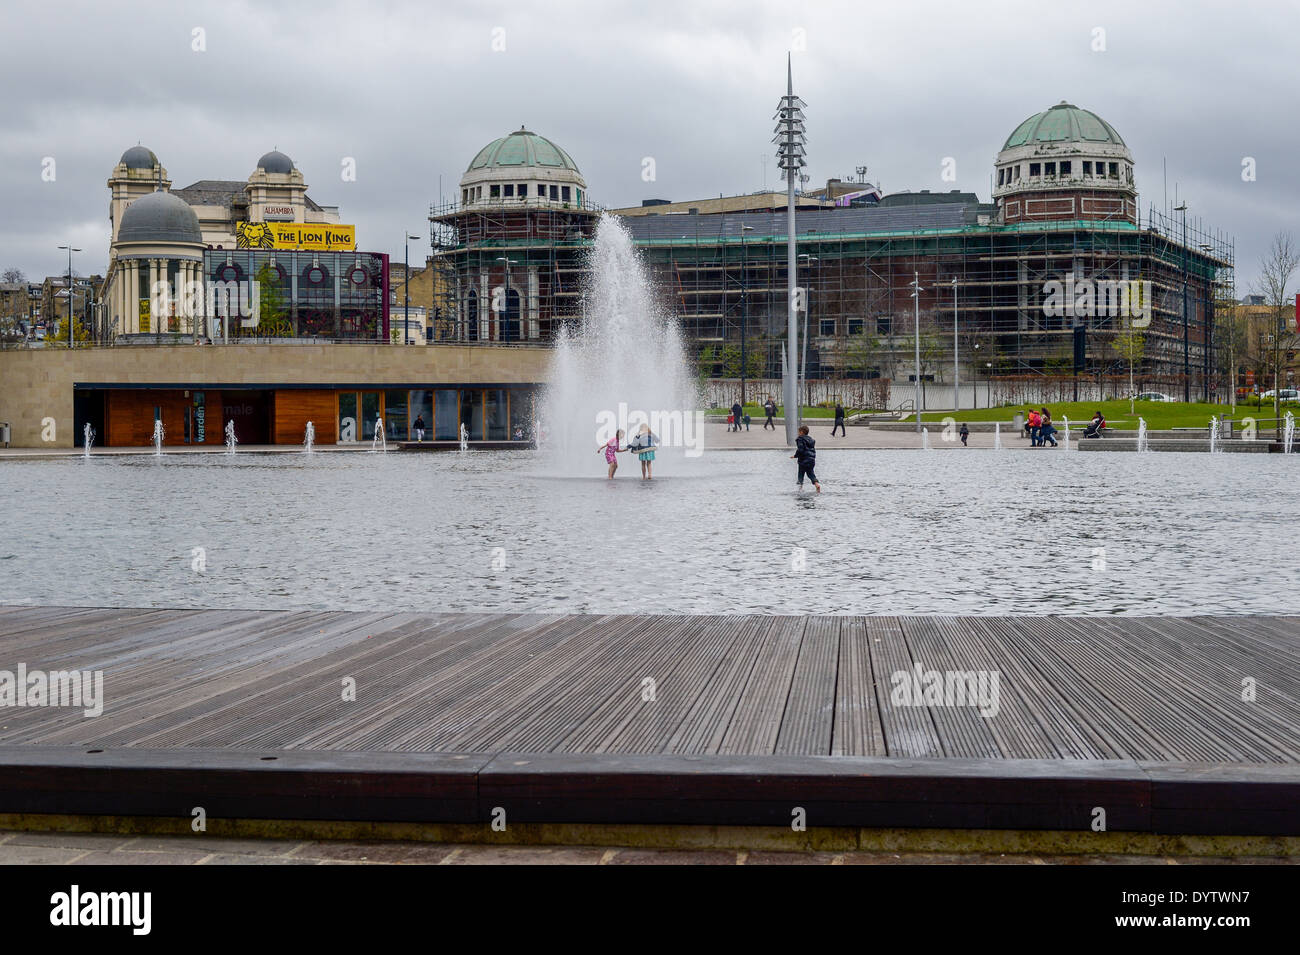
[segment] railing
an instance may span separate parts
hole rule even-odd
[[[459,213],[479,213],[490,214],[522,210],[536,210],[556,212],[580,212],[603,213],[607,211],[606,207],[592,202],[585,195],[582,201],[545,199],[533,196],[523,198],[513,197],[486,198],[465,203],[455,200],[439,204],[429,204],[429,218],[435,219]]]
[[[87,349],[192,346],[258,346],[349,345],[430,347],[445,346],[503,348],[551,348],[554,344],[551,340],[494,341],[489,340],[415,339],[408,342],[373,339],[341,339],[318,337],[233,337],[226,341],[200,336],[196,342],[192,335],[177,334],[152,336],[122,341],[106,342],[78,341],[73,346],[76,350]],[[67,350],[69,346],[66,341],[48,339],[31,341],[0,341],[0,350]]]

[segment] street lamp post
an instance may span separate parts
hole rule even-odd
[[[1173,209],[1182,213],[1183,277],[1182,286],[1182,313],[1184,328],[1184,354],[1183,358],[1184,384],[1184,402],[1190,402],[1189,319],[1187,307],[1187,272],[1188,266],[1186,242],[1186,217],[1187,205],[1185,201]]]
[[[981,346],[979,342],[974,342],[973,349],[976,353],[973,358],[973,374],[974,378],[973,387],[973,408],[978,409],[977,385],[978,381],[978,352]]]
[[[747,353],[746,349],[748,312],[747,299],[747,286],[748,282],[747,267],[747,246],[745,233],[755,230],[753,226],[742,225],[741,231],[742,251],[742,266],[741,299],[742,310],[741,323],[741,364],[740,375],[741,395],[740,402],[743,408],[746,402]]]
[[[503,281],[502,296],[500,304],[501,310],[498,316],[498,334],[501,341],[508,341],[509,324],[507,298],[510,281],[510,267],[519,262],[508,257],[497,257],[496,261],[503,263]]]
[[[404,344],[410,344],[409,331],[409,308],[410,304],[409,285],[410,280],[409,257],[409,240],[421,238],[420,236],[404,233],[405,237],[404,245],[405,249],[404,297],[404,321],[403,338]]]
[[[73,297],[72,274],[72,253],[83,251],[79,248],[69,246],[59,246],[58,249],[68,251],[68,317],[69,323],[68,340],[70,349],[74,347],[73,316]]]
[[[808,347],[812,289],[810,284],[805,288],[802,355],[797,378],[799,384],[803,386],[803,391],[807,390],[806,370],[807,366],[807,351]],[[820,261],[818,257],[806,253],[798,255],[800,259],[806,260],[810,276],[812,263]],[[801,400],[806,398],[811,402],[810,396],[802,395]]]
[[[911,294],[914,300],[914,401],[916,421],[916,431],[919,435],[921,429],[921,389],[919,337],[919,295],[921,288],[919,281],[919,272],[914,271],[914,283],[909,283],[912,289]]]
[[[986,362],[986,406],[991,409],[991,362]]]
[[[954,341],[954,412],[960,411],[959,386],[958,322],[957,301],[957,279],[954,275],[951,281],[953,292],[953,319]]]

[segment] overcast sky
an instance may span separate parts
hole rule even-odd
[[[340,206],[341,222],[356,224],[359,248],[402,255],[403,230],[426,236],[429,203],[454,196],[467,163],[484,144],[523,125],[563,146],[580,166],[594,201],[613,208],[653,198],[680,200],[750,191],[777,182],[770,141],[773,109],[785,86],[785,53],[794,45],[795,90],[807,101],[811,185],[851,174],[859,164],[889,191],[962,188],[989,200],[990,169],[1002,141],[1023,119],[1064,99],[1097,113],[1118,130],[1134,154],[1141,207],[1164,204],[1163,159],[1192,217],[1236,239],[1238,295],[1249,292],[1272,234],[1296,227],[1300,10],[1290,2],[1025,2],[865,3],[674,0],[569,2],[297,3],[192,2],[31,3],[3,0],[0,27],[0,267],[20,266],[33,280],[67,268],[59,244],[79,245],[78,272],[104,272],[108,250],[108,176],[123,150],[139,141],[157,152],[177,189],[200,179],[245,179],[261,154],[275,146],[293,157],[317,203]],[[341,180],[344,157],[356,159],[356,182]],[[944,157],[956,159],[956,182],[941,179]],[[1256,181],[1242,181],[1243,158],[1255,159]],[[54,157],[55,181],[42,181],[44,157]],[[654,158],[656,181],[642,181],[644,158]],[[412,244],[412,261],[423,259],[428,242]]]

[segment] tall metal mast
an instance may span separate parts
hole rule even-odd
[[[800,415],[799,397],[797,383],[800,377],[797,315],[800,304],[797,283],[795,181],[805,164],[805,137],[803,108],[806,104],[793,93],[791,60],[788,53],[787,66],[787,94],[781,98],[776,115],[777,124],[773,141],[778,147],[778,167],[784,171],[787,183],[788,224],[787,251],[787,293],[788,333],[783,366],[784,418],[788,445],[795,444]]]

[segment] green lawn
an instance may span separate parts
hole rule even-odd
[[[802,418],[834,418],[834,407],[802,406],[801,413]],[[743,406],[744,412],[756,420],[762,420],[766,417],[760,405],[747,404]],[[731,413],[730,407],[708,409],[705,414],[726,416]],[[846,417],[859,413],[864,410],[845,407]],[[782,406],[778,405],[777,417],[782,417]]]
[[[1264,420],[1272,421],[1273,412],[1271,403],[1258,407],[1253,404],[1239,403],[1234,411],[1225,404],[1137,401],[1133,403],[1134,415],[1129,413],[1130,402],[1126,399],[1100,402],[1052,403],[1047,404],[1055,424],[1060,427],[1064,418],[1068,418],[1072,425],[1082,425],[1091,419],[1095,411],[1101,410],[1109,428],[1124,430],[1138,428],[1138,417],[1144,418],[1150,430],[1164,430],[1176,428],[1207,427],[1212,417],[1230,415],[1238,424],[1247,416],[1253,417],[1263,425]],[[1010,423],[1017,411],[1027,412],[1029,405],[1011,405],[990,409],[964,410],[960,412],[927,412],[922,415],[922,421],[938,421],[950,416],[959,421],[999,421]],[[1282,406],[1283,414],[1289,409],[1300,418],[1300,408],[1293,404]]]

